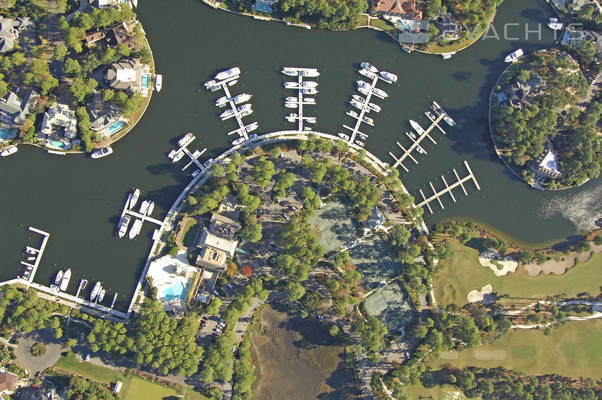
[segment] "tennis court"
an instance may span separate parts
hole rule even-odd
[[[400,268],[394,257],[393,250],[388,240],[380,235],[376,234],[368,238],[364,238],[362,242],[350,250],[350,255],[353,261],[364,280],[364,288],[368,291],[374,289],[382,282],[399,275]]]
[[[389,332],[394,333],[398,332],[401,328],[411,322],[417,315],[415,308],[404,288],[396,281],[394,281],[371,295],[366,299],[364,305],[367,313],[378,318],[387,326]]]
[[[337,249],[346,243],[352,243],[355,239],[359,237],[359,233],[352,221],[350,212],[342,202],[338,201],[332,201],[324,204],[317,212],[316,216],[311,219],[312,226],[319,232],[320,239],[320,243],[324,248],[327,253]]]

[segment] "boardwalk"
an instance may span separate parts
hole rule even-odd
[[[417,204],[416,207],[421,207],[426,205],[432,215],[433,211],[430,205],[430,202],[437,200],[441,208],[445,208],[441,200],[442,196],[449,194],[454,203],[456,199],[453,193],[453,189],[459,186],[461,187],[465,195],[468,196],[468,192],[464,186],[465,182],[472,180],[479,191],[480,187],[467,161],[464,161],[464,164],[469,174],[462,178],[460,178],[455,168],[453,170],[457,181],[450,185],[449,186],[443,174],[441,177],[445,185],[445,188],[439,191],[436,190],[431,182],[429,182],[430,187],[434,194],[427,198],[426,198],[421,188],[420,193],[422,197],[423,201]]]
[[[415,140],[410,133],[405,132],[409,139],[413,142],[407,150],[406,148],[398,142],[396,143],[404,153],[399,157],[395,156],[391,151],[389,154],[395,161],[392,167],[396,168],[400,166],[407,172],[409,172],[408,168],[402,162],[409,157],[416,165],[419,162],[413,157],[411,153],[418,148],[426,154],[428,153],[419,145],[426,137],[434,144],[438,144],[430,135],[431,131],[436,127],[445,135],[445,131],[439,126],[440,121],[446,116],[441,114],[434,120],[429,117],[432,123],[426,130],[423,130],[416,122],[412,121],[420,129],[416,129],[419,136]]]
[[[43,237],[41,245],[39,249],[35,249],[28,246],[27,249],[27,254],[35,254],[35,260],[33,265],[25,261],[21,261],[20,263],[31,269],[29,273],[25,272],[24,277],[28,280],[26,281],[32,282],[34,278],[41,260],[48,241],[50,236],[50,233],[32,227],[28,227],[29,230],[35,233],[42,235]]]
[[[319,74],[315,68],[303,68],[285,67],[282,71],[289,70],[297,70],[297,87],[291,89],[297,90],[297,116],[288,116],[284,118],[290,122],[297,122],[297,131],[302,133],[305,129],[304,124],[305,120],[310,123],[314,123],[317,121],[315,117],[308,117],[304,115],[303,105],[315,105],[316,103],[314,98],[303,98],[304,91],[307,89],[311,91],[311,88],[304,86],[303,77],[306,76],[316,78]],[[314,71],[314,75],[304,75],[304,71]],[[317,89],[316,92],[312,94],[317,94]],[[307,82],[311,84],[311,81]],[[317,86],[316,82],[315,86]]]

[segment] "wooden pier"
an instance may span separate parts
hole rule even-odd
[[[423,200],[415,206],[419,207],[426,206],[433,215],[433,211],[430,205],[430,202],[437,200],[442,210],[445,208],[441,200],[442,196],[449,194],[453,202],[457,202],[452,190],[459,186],[460,186],[466,197],[468,193],[464,185],[465,182],[472,180],[479,191],[480,187],[475,176],[472,171],[467,161],[464,161],[464,164],[469,174],[462,178],[461,179],[455,168],[453,170],[457,181],[449,185],[443,175],[440,175],[446,187],[438,192],[429,180],[429,185],[434,194],[429,197],[426,197],[421,188],[419,191]]]
[[[28,282],[32,282],[34,278],[36,273],[46,246],[50,236],[48,232],[43,231],[33,227],[28,227],[29,230],[35,233],[42,235],[43,237],[41,245],[39,249],[32,248],[28,246],[27,249],[35,253],[36,258],[33,265],[25,261],[21,261],[20,263],[25,266],[31,268],[31,271],[29,271],[29,277],[25,278]]]
[[[395,161],[393,168],[400,166],[406,171],[404,172],[409,172],[408,168],[403,164],[404,160],[409,157],[416,165],[419,162],[413,157],[411,153],[419,147],[423,150],[425,155],[427,154],[426,150],[419,144],[427,137],[434,145],[438,143],[432,138],[430,134],[432,130],[436,127],[444,133],[443,129],[439,127],[439,123],[445,116],[442,114],[438,116],[436,120],[431,120],[431,124],[425,131],[424,129],[422,133],[416,132],[418,135],[417,139],[413,139],[407,132],[406,134],[412,143],[408,149],[398,142],[396,142],[397,146],[404,152],[400,157],[395,156],[392,152],[389,152],[390,155]]]
[[[355,139],[358,134],[360,126],[366,113],[370,111],[368,104],[371,99],[373,94],[373,90],[376,86],[379,78],[377,74],[373,79],[368,94],[365,99],[364,104],[362,108],[354,126],[351,130],[351,135],[349,141],[350,143],[354,143]],[[347,129],[350,127],[344,125]]]
[[[301,71],[311,68],[308,67],[298,68],[297,80],[298,82],[297,94],[297,116],[292,119],[297,121],[297,132],[304,132],[304,120],[316,120],[316,117],[308,117],[304,115],[303,110],[303,105],[315,105],[316,103],[305,102],[303,96],[303,90],[306,88],[303,88],[303,77]],[[318,78],[317,77],[312,78]]]

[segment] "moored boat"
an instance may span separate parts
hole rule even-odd
[[[354,94],[353,96],[352,94],[352,99],[358,102],[363,104],[364,102],[365,104],[365,98],[362,97],[358,95]]]
[[[228,104],[228,97],[226,96],[222,96],[216,100],[215,105],[218,107],[223,107]]]
[[[155,79],[155,90],[158,92],[160,92],[162,88],[162,75],[160,74],[156,74]]]
[[[59,289],[62,291],[66,291],[71,277],[71,270],[69,267],[63,274],[62,278],[61,279]]]
[[[132,193],[129,204],[129,208],[131,209],[135,206],[137,202],[141,192],[140,189],[137,188],[136,187]]]
[[[131,239],[135,238],[140,232],[143,224],[142,220],[138,219],[136,219],[131,228],[128,235],[128,238]]]
[[[362,80],[357,80],[356,83],[358,87],[363,88],[369,90],[371,89],[371,85],[366,82]]]
[[[250,140],[253,140],[257,138],[257,134],[250,134],[249,137]]]
[[[416,139],[416,137],[415,133],[410,131],[406,131],[405,134],[409,137],[414,140]]]
[[[229,87],[233,86],[238,83],[238,79],[234,79],[236,80],[228,81],[228,86],[231,86]]]
[[[314,95],[318,93],[318,90],[314,88],[304,88],[301,90],[302,94],[305,94]]]
[[[233,140],[231,144],[235,146],[241,144],[245,141],[245,137],[242,136],[238,138]]]
[[[385,71],[381,71],[380,74],[381,79],[388,83],[393,83],[397,82],[398,78],[399,77],[395,74]]]
[[[296,68],[292,67],[283,67],[281,71],[284,74],[290,76],[297,76],[299,72],[300,71]]]
[[[456,124],[455,120],[451,118],[448,114],[445,114],[444,119],[444,120],[448,125],[452,127],[456,125]]]
[[[549,18],[549,20],[547,26],[551,29],[557,31],[562,29],[563,27],[563,23],[557,18]]]
[[[432,111],[428,110],[430,111],[426,111],[425,114],[429,119],[434,120],[437,118],[435,114]]]
[[[218,73],[215,77],[215,80],[218,81],[224,80],[234,76],[240,75],[240,69],[237,67],[233,67],[231,68],[226,70]]]
[[[233,116],[235,114],[235,110],[231,109],[229,109],[224,111],[218,116],[222,119],[226,119]]]
[[[346,114],[356,119],[360,118],[359,117],[359,116],[356,111],[352,110],[350,110],[346,112]]]
[[[374,89],[373,87],[373,94],[378,97],[383,99],[389,96],[388,95],[385,91],[384,91],[381,89],[375,87]]]
[[[356,144],[361,147],[364,147],[365,143],[359,140],[355,140],[355,144]]]
[[[363,110],[365,108],[364,104],[358,102],[352,99],[350,102],[351,105],[356,108],[360,110]]]
[[[289,96],[285,98],[285,101],[290,103],[294,103],[298,102],[298,98],[293,96]]]
[[[294,103],[286,102],[285,105],[286,108],[296,108],[298,107],[298,103]]]
[[[370,79],[374,79],[376,76],[376,74],[375,73],[370,71],[366,69],[361,69],[360,71],[359,69],[359,74]]]
[[[188,132],[182,137],[177,142],[179,147],[182,147],[188,144],[194,140],[195,138],[195,137],[192,132]]]
[[[233,97],[232,100],[236,105],[243,103],[251,99],[252,97],[252,95],[251,94],[243,93]]]
[[[521,58],[525,54],[523,49],[519,49],[515,51],[507,56],[504,61],[507,63],[515,62],[516,61]]]
[[[97,301],[97,303],[99,303],[103,301],[104,297],[106,292],[104,288],[101,288],[98,294]]]
[[[362,121],[370,125],[374,125],[374,122],[372,118],[365,116],[362,119]]]
[[[96,282],[91,292],[90,297],[90,301],[94,301],[94,300],[98,295],[102,287],[100,282]]]
[[[146,216],[147,215],[151,215],[154,209],[155,203],[153,201],[149,201],[149,204],[147,212]]]
[[[58,284],[59,286],[62,279],[64,273],[63,270],[59,270],[55,276],[54,285],[58,287]]]
[[[284,84],[283,84],[286,89],[297,89],[301,88],[298,82],[284,82]]]
[[[369,108],[374,111],[376,112],[380,112],[381,111],[381,107],[379,105],[372,103],[368,103]]]
[[[423,128],[415,121],[414,120],[410,120],[410,125],[415,129],[417,133],[421,135],[425,132]]]
[[[320,75],[319,71],[315,68],[299,68],[299,75],[306,77],[316,77],[320,76]]]
[[[113,153],[113,149],[109,146],[105,147],[103,147],[93,150],[90,156],[91,156],[92,159],[96,159],[100,158],[105,157]]]
[[[317,82],[313,81],[305,81],[303,82],[302,83],[302,87],[305,88],[317,88],[317,87],[319,84]]]
[[[312,105],[316,104],[316,100],[314,98],[306,97],[307,98],[303,98],[303,103],[306,104]]]
[[[183,151],[179,151],[172,159],[172,162],[177,162],[183,158],[185,154]]]
[[[361,62],[360,64],[361,68],[366,69],[374,73],[378,73],[379,72],[377,68],[371,64],[367,62]]]
[[[237,107],[237,111],[240,113],[251,110],[252,106],[251,104],[245,104]]]
[[[369,136],[360,132],[358,132],[357,135],[361,140],[366,140],[368,137]]]
[[[422,147],[420,146],[416,146],[416,149],[418,153],[422,154],[426,154],[426,153]]]
[[[358,86],[357,91],[360,93],[366,96],[368,96],[370,93],[371,92],[367,89],[363,87],[359,87]]]
[[[118,238],[123,238],[127,232],[127,229],[131,220],[131,216],[129,215],[124,215],[121,219],[119,223]]]
[[[349,142],[350,138],[347,134],[343,133],[338,133],[338,136],[342,139]]]
[[[147,200],[144,200],[141,205],[139,210],[140,214],[145,215],[148,210],[149,204],[151,203]]]
[[[9,156],[17,152],[18,150],[17,146],[8,146],[0,152],[0,156],[4,157]]]
[[[258,122],[254,122],[250,124],[244,127],[244,128],[247,133],[256,130],[258,127]]]
[[[210,88],[216,86],[217,84],[218,83],[214,80],[212,80],[205,82],[204,85],[206,89],[210,90]]]

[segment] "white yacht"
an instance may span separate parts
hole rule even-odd
[[[365,143],[359,140],[355,140],[355,144],[356,144],[361,147],[364,147],[365,144],[363,144]]]
[[[91,292],[90,297],[90,301],[94,301],[94,300],[98,295],[102,287],[100,282],[96,282]]]
[[[240,113],[251,110],[252,106],[251,104],[245,104],[237,107],[237,111]]]
[[[350,139],[350,138],[347,134],[343,133],[338,133],[338,136],[345,141],[349,141]]]
[[[177,162],[183,158],[185,154],[182,150],[181,152],[179,152],[172,158],[172,162]]]
[[[318,90],[314,88],[304,88],[301,90],[302,94],[314,95],[318,93]]]
[[[286,108],[297,108],[299,103],[294,103],[286,102],[285,105]]]
[[[71,269],[69,268],[63,273],[62,280],[61,278],[59,289],[62,291],[66,291],[67,288],[71,277]]]
[[[251,109],[247,109],[249,110],[246,110],[241,113],[240,112],[240,117],[245,117],[252,114],[253,112],[253,110]]]
[[[346,114],[356,119],[359,119],[359,116],[356,111],[352,110],[350,110],[346,112]]]
[[[9,156],[17,152],[18,150],[17,146],[8,146],[0,152],[0,156],[4,157]]]
[[[205,88],[209,90],[211,87],[215,87],[217,84],[218,83],[214,80],[211,80],[204,83]]]
[[[254,122],[250,124],[244,127],[244,128],[247,133],[256,130],[258,127],[258,122]]]
[[[238,83],[238,79],[235,79],[231,81],[228,81],[228,86],[231,86],[229,87],[233,86]]]
[[[297,89],[301,88],[298,82],[284,82],[284,87],[287,89]]]
[[[368,137],[369,136],[360,132],[358,132],[357,135],[361,140],[366,140]]]
[[[409,137],[414,140],[416,139],[416,136],[414,132],[410,131],[406,131],[405,134]]]
[[[432,120],[436,120],[437,117],[436,116],[433,112],[429,110],[430,111],[426,111],[425,114],[428,118]]]
[[[317,82],[313,81],[306,81],[302,82],[302,87],[305,88],[317,88],[319,84]]]
[[[59,270],[56,275],[54,282],[54,285],[58,288],[62,279],[64,273],[63,270]]]
[[[359,87],[358,86],[357,91],[360,93],[366,96],[368,96],[370,94],[370,90],[367,89],[363,87]]]
[[[385,82],[389,83],[393,83],[397,82],[398,78],[399,77],[395,74],[386,71],[382,71],[380,72],[380,76]]]
[[[352,99],[350,102],[351,105],[356,108],[360,110],[363,110],[365,107],[365,105],[358,102]]]
[[[230,117],[234,115],[235,114],[235,110],[233,109],[229,109],[224,111],[218,116],[222,119],[225,119]]]
[[[143,223],[142,220],[138,219],[136,219],[129,232],[128,237],[130,240],[134,238],[140,233],[142,226]]]
[[[369,108],[374,111],[376,112],[380,112],[381,111],[381,107],[379,105],[372,103],[368,103]]]
[[[119,224],[118,238],[123,238],[127,232],[128,227],[131,220],[131,216],[129,215],[124,215],[120,221]]]
[[[206,168],[207,168],[212,164],[214,160],[213,158],[211,158],[207,159],[203,164],[203,167]]]
[[[156,74],[155,79],[155,90],[158,92],[160,92],[162,88],[162,75],[160,74]]]
[[[367,62],[361,62],[360,67],[361,65],[361,68],[368,70],[374,73],[378,73],[379,72],[378,69],[371,64]]]
[[[362,104],[365,103],[365,98],[356,94],[354,94],[353,96],[352,94],[352,99]]]
[[[362,80],[357,80],[359,81],[356,81],[357,86],[361,88],[368,89],[366,90],[371,90],[371,85],[366,82]]]
[[[514,62],[524,56],[524,54],[525,54],[523,49],[519,49],[510,54],[505,58],[505,62],[508,63]]]
[[[177,149],[172,149],[168,154],[168,158],[171,159],[172,159],[177,155],[178,151]]]
[[[316,102],[315,98],[305,97],[307,98],[303,98],[303,102],[304,104],[315,105],[316,103]]]
[[[365,116],[362,119],[362,121],[368,124],[373,126],[374,124],[374,122],[372,118]]]
[[[245,140],[245,138],[246,137],[242,136],[235,139],[232,141],[232,145],[234,145],[234,146],[242,144]]]
[[[234,67],[216,74],[215,79],[217,81],[225,80],[226,79],[235,76],[240,75],[240,70],[238,67]]]
[[[147,213],[150,202],[146,200],[144,200],[141,205],[139,210],[140,214],[144,215]]]
[[[298,98],[293,96],[289,96],[285,98],[285,101],[290,103],[294,103],[298,102]]]
[[[320,76],[320,75],[319,71],[315,68],[299,68],[299,75],[306,77],[316,77]]]
[[[280,71],[284,74],[290,76],[297,76],[299,72],[300,71],[296,68],[292,67],[282,67],[284,68]]]
[[[418,153],[422,154],[426,154],[424,150],[421,146],[416,146],[416,149]]]
[[[417,133],[421,135],[425,132],[423,128],[415,121],[414,120],[410,120],[410,125],[415,129]]]
[[[93,150],[90,155],[92,159],[96,159],[104,157],[109,155],[113,153],[113,149],[109,146],[105,147],[103,147]]]
[[[370,71],[366,69],[361,69],[360,71],[359,69],[359,74],[370,79],[374,79],[376,76],[376,74],[375,73]]]
[[[375,87],[374,89],[373,87],[373,94],[378,97],[383,99],[389,96],[388,95],[388,94],[384,91],[381,89]]]
[[[226,96],[222,96],[216,100],[215,105],[218,107],[223,107],[228,104],[228,97]]]
[[[190,132],[188,132],[182,137],[177,142],[179,147],[183,147],[191,142],[195,139],[195,136]]]
[[[129,206],[130,210],[131,209],[135,206],[137,202],[141,192],[140,189],[136,188],[135,188],[130,199]]]
[[[308,123],[315,124],[317,121],[316,117],[304,117],[305,121]]]
[[[289,113],[286,117],[285,115],[285,119],[290,122],[295,122],[298,117],[296,113]]]
[[[549,18],[549,21],[547,25],[550,29],[557,31],[562,29],[563,27],[563,23],[557,18]]]
[[[153,201],[149,201],[149,203],[147,213],[146,215],[151,215],[154,209],[155,203]]]
[[[103,301],[104,297],[106,292],[104,288],[101,288],[98,294],[97,301],[97,303],[99,303]]]
[[[245,102],[251,99],[252,97],[252,95],[251,94],[243,93],[233,97],[232,100],[237,105]]]

